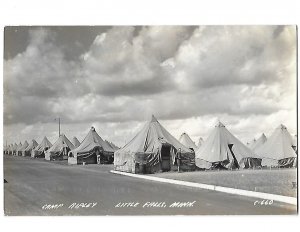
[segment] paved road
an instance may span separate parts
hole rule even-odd
[[[4,206],[6,215],[191,215],[256,214],[296,214],[296,207],[291,205],[275,202],[269,206],[254,206],[255,199],[216,192],[149,181],[108,173],[112,166],[103,165],[69,166],[42,160],[43,159],[33,159],[26,157],[18,157],[6,156],[4,159],[4,178],[8,181],[4,185]],[[68,208],[74,203],[97,203],[92,209],[92,205],[88,208]],[[139,204],[135,207],[128,207],[124,208],[114,207],[120,202],[138,202]],[[175,202],[194,202],[192,207],[168,207]],[[159,204],[167,207],[142,207],[146,202],[165,202]],[[42,209],[47,205],[58,205],[61,204],[59,208],[55,209]]]

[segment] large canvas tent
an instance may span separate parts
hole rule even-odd
[[[201,137],[200,136],[198,143],[197,148],[200,148],[204,142],[203,138]]]
[[[31,151],[31,157],[34,158],[43,158],[45,157],[45,153],[51,146],[52,148],[52,144],[51,143],[46,136],[45,136],[42,141],[36,148]]]
[[[256,153],[262,158],[262,166],[269,166],[290,167],[295,166],[297,157],[297,155],[293,147],[294,146],[294,142],[292,137],[285,126],[281,124],[280,126],[276,128],[272,135],[269,138],[264,145],[257,149]]]
[[[261,159],[255,155],[253,151],[245,145],[227,130],[225,126],[220,122],[218,122],[207,139],[204,143],[196,152],[196,164],[199,168],[206,169],[225,169],[248,168],[253,168],[261,166]]]
[[[193,141],[192,140],[187,133],[183,132],[185,133],[182,133],[179,139],[179,142],[188,148],[193,150],[195,151],[197,147]]]
[[[26,139],[22,146],[18,148],[17,153],[18,156],[22,156],[23,155],[23,151],[27,148],[29,144],[28,143]]]
[[[115,152],[114,161],[114,166],[115,170],[134,173],[153,173],[159,171],[167,171],[177,168],[177,164],[179,164],[181,170],[195,170],[195,155],[193,151],[183,145],[166,130],[157,120],[153,115],[151,121],[147,122],[143,129],[127,144],[122,148]]]
[[[46,151],[45,152],[45,159],[48,160],[62,160],[67,159],[68,155],[68,152],[73,149],[74,149],[74,146],[67,137],[66,137],[63,133],[58,139],[52,146],[51,148]]]
[[[32,139],[32,140],[27,147],[23,152],[22,155],[25,156],[31,156],[31,154],[32,150],[38,146],[38,142],[37,144],[36,140]]]
[[[72,142],[75,148],[76,148],[81,145],[80,144],[80,143],[78,139],[74,136],[72,140]]]
[[[112,163],[113,161],[113,157],[115,149],[114,149],[106,142],[102,139],[96,131],[94,127],[91,127],[91,128],[87,135],[80,145],[80,146],[74,149],[69,152],[68,163],[71,164],[83,164],[83,162],[87,164],[90,163]]]
[[[267,140],[267,138],[264,133],[256,140],[254,139],[255,142],[254,142],[250,144],[249,143],[249,148],[253,150],[254,151],[255,151],[264,144]]]

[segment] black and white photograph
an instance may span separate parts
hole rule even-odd
[[[3,82],[3,138],[4,216],[41,216],[168,215],[297,215],[297,169],[298,165],[297,128],[297,25],[156,25],[120,26],[116,25],[98,26],[42,26],[8,26],[4,27]]]

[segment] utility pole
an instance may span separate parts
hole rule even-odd
[[[60,117],[58,118],[55,118],[56,121],[58,119],[58,126],[59,138],[61,134],[60,131]]]
[[[60,136],[60,117],[58,118],[59,122],[59,138]]]

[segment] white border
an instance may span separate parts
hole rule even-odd
[[[3,55],[3,27],[7,25],[135,25],[164,24],[180,25],[245,24],[300,24],[299,13],[299,0],[274,0],[270,1],[254,0],[184,0],[180,1],[176,0],[97,0],[74,1],[55,0],[49,1],[27,0],[10,0],[8,1],[0,1],[1,30],[0,43],[0,51]],[[180,217],[149,217],[45,217],[41,218],[31,217],[6,217],[0,216],[0,224],[2,231],[22,231],[27,228],[31,231],[51,231],[55,230],[76,231],[85,231],[89,229],[104,231],[132,231],[136,230],[149,231],[193,231],[204,230],[233,231],[241,227],[243,232],[254,231],[293,231],[300,225],[299,221],[300,217],[268,216],[247,217],[237,216],[224,217],[220,216]],[[3,191],[0,191],[0,207],[3,214]],[[3,178],[3,160],[0,158],[1,178]],[[3,92],[2,87],[0,91],[1,107],[3,103]],[[3,113],[0,127],[3,135]],[[0,69],[3,74],[3,62],[1,62]],[[4,189],[1,181],[0,188]]]

